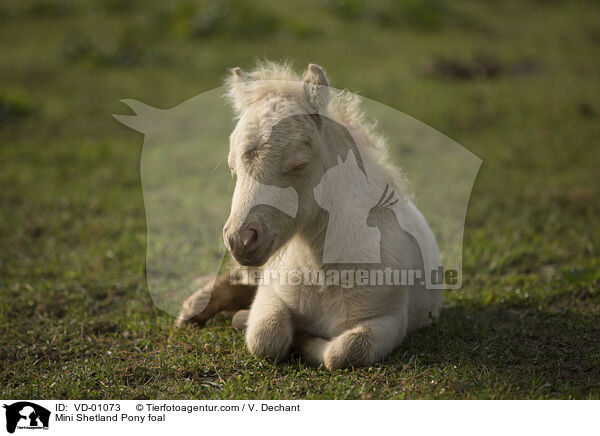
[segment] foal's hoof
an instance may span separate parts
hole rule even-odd
[[[232,326],[237,330],[242,330],[246,328],[249,314],[249,310],[239,310],[234,316],[232,320]]]
[[[211,298],[213,283],[214,278],[208,276],[197,279],[195,283],[199,288],[196,292],[186,299],[182,306],[174,325],[179,328],[185,327],[189,325],[195,325],[201,327],[210,319],[213,314],[206,310]]]

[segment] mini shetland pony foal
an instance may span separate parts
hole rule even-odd
[[[229,97],[239,120],[230,138],[229,167],[237,176],[230,217],[224,227],[224,240],[235,260],[241,264],[271,271],[307,270],[354,273],[360,270],[410,269],[424,272],[441,264],[436,241],[424,218],[409,199],[399,174],[385,163],[385,141],[363,122],[357,99],[346,93],[331,92],[324,71],[312,63],[302,80],[287,66],[268,63],[249,74],[235,68],[227,82]],[[427,290],[424,283],[406,284],[360,282],[350,287],[334,281],[317,283],[261,283],[256,287],[231,284],[229,275],[219,278],[214,286],[199,291],[185,302],[177,324],[202,323],[221,309],[245,309],[255,291],[247,319],[246,342],[252,354],[277,360],[286,357],[293,347],[308,362],[331,369],[368,365],[384,357],[403,341],[407,331],[427,325],[440,313],[442,291]],[[277,200],[263,201],[266,185],[273,192],[286,193],[288,205],[286,214],[276,207]],[[320,206],[328,197],[345,206],[342,215]],[[333,215],[344,224],[342,229],[329,225]],[[355,168],[354,172],[330,171],[344,166]]]

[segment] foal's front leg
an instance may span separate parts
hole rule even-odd
[[[176,327],[183,327],[189,325],[196,325],[202,327],[206,322],[220,311],[245,309],[249,307],[256,292],[256,286],[254,285],[241,283],[242,277],[239,271],[233,270],[228,270],[214,281],[209,277],[198,279],[203,284],[196,292],[186,299],[181,308],[176,323]]]
[[[348,367],[354,367],[367,366],[381,359],[390,353],[402,340],[406,334],[407,328],[406,317],[394,315],[378,317],[363,321],[331,340],[303,335],[297,336],[296,341],[296,347],[299,351],[302,358],[314,365],[323,364],[329,369],[338,369]]]
[[[293,331],[292,317],[290,311],[270,287],[259,287],[254,301],[251,306],[247,321],[246,340],[247,345],[251,353],[258,357],[263,357],[275,360],[280,360],[284,358],[288,355],[293,339]]]

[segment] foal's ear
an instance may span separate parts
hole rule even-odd
[[[245,73],[238,67],[236,67],[231,69],[231,74],[233,81],[238,82],[245,82],[249,80],[249,79]]]
[[[317,113],[326,108],[329,100],[329,82],[323,69],[319,66],[315,64],[309,64],[307,73],[304,77],[304,90],[307,98],[310,104]]]
[[[243,108],[246,90],[246,86],[250,79],[239,67],[231,68],[229,76],[226,79],[225,83],[227,91],[226,96],[229,101],[232,105],[237,113],[239,114]]]

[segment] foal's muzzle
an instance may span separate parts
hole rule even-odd
[[[270,254],[269,251],[272,245],[274,238],[262,224],[258,222],[251,222],[244,225],[240,228],[234,231],[230,230],[228,222],[224,227],[223,232],[224,241],[227,247],[235,259],[241,264],[247,266],[259,266],[265,263]]]

